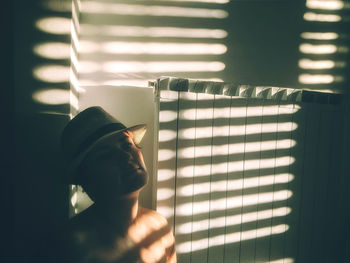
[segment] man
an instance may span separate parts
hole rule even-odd
[[[68,123],[62,134],[62,145],[63,151],[68,160],[68,167],[69,183],[80,184],[94,202],[90,207],[69,221],[50,242],[53,249],[48,249],[47,262],[121,263],[148,262],[176,262],[176,256],[174,244],[174,237],[170,226],[165,218],[155,211],[141,207],[138,203],[139,194],[143,187],[147,184],[148,176],[139,144],[146,131],[146,125],[142,124],[127,128],[100,107],[92,107],[83,111]]]

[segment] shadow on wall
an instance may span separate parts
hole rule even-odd
[[[147,80],[153,80],[162,75],[171,75],[211,79],[222,79],[225,65],[222,61],[227,51],[225,40],[228,34],[222,27],[228,16],[228,12],[224,9],[229,1],[171,1],[167,2],[161,1],[82,1],[80,41],[81,39],[80,62],[80,80],[82,85],[123,85],[147,87]]]
[[[297,80],[298,34],[302,1],[230,1],[226,0],[166,1],[128,1],[124,0],[106,1],[83,0],[80,24],[81,28],[80,72],[81,85],[118,85],[147,86],[147,80],[153,80],[163,75],[175,76],[188,78],[232,81],[237,83],[285,86],[296,86]]]
[[[15,168],[13,205],[14,221],[14,254],[9,262],[28,262],[32,254],[37,250],[45,235],[54,227],[62,223],[68,216],[68,189],[62,180],[64,172],[62,158],[59,145],[59,139],[61,131],[69,119],[70,106],[69,101],[70,30],[71,12],[71,1],[42,0],[26,1],[19,0],[14,2],[14,72],[15,84],[14,88],[15,104],[14,112],[15,144]]]
[[[333,92],[347,92],[347,87],[350,80],[348,76],[349,68],[349,59],[350,55],[349,48],[349,39],[350,35],[349,26],[350,11],[349,4],[344,1],[333,1],[311,0],[305,0],[305,10],[303,16],[303,32],[301,32],[301,42],[299,48],[300,54],[299,63],[299,72],[298,81],[301,87],[311,89]]]

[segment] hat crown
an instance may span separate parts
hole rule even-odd
[[[108,113],[98,106],[94,106],[86,109],[78,114],[67,124],[62,133],[61,140],[62,149],[64,154],[68,160],[74,159],[79,153],[83,151],[87,148],[97,140],[103,136],[113,131],[124,129],[127,127]]]

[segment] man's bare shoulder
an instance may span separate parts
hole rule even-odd
[[[146,208],[140,206],[139,209],[138,215],[140,216],[143,215],[147,215],[152,217],[159,218],[159,219],[167,222],[166,218],[161,214],[155,210],[150,209]]]

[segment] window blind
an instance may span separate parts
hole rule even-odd
[[[159,128],[157,133],[158,149],[156,170],[157,178],[157,210],[168,218],[173,226],[176,239],[179,262],[332,262],[334,258],[334,240],[329,242],[328,237],[335,237],[332,228],[337,220],[337,191],[339,184],[341,155],[342,121],[341,95],[314,92],[285,88],[247,86],[225,83],[166,77],[155,82],[155,91],[159,107],[157,113]]]

